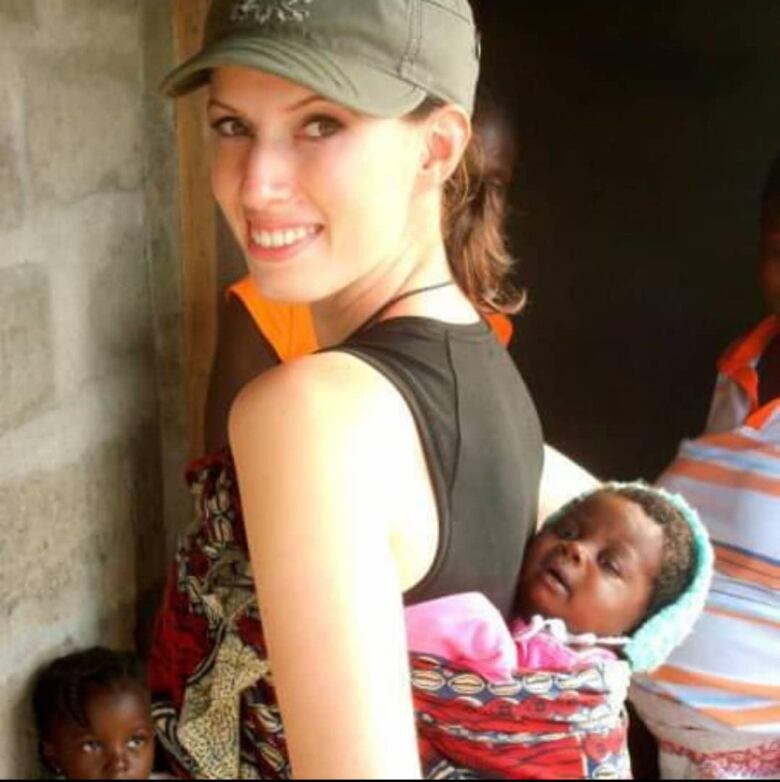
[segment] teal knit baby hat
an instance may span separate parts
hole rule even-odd
[[[648,672],[658,668],[687,637],[704,608],[712,579],[714,558],[709,536],[697,513],[681,495],[671,493],[661,488],[651,486],[641,481],[624,483],[610,482],[576,497],[553,514],[544,523],[545,527],[556,522],[580,503],[594,494],[628,489],[657,496],[669,503],[681,514],[691,530],[694,550],[694,572],[689,584],[675,601],[653,614],[632,634],[622,650],[633,673]]]

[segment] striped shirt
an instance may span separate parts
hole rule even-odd
[[[764,351],[780,333],[780,317],[771,316],[731,347],[718,363],[719,374],[706,431],[700,438],[682,442],[678,455],[658,481],[661,486],[684,495],[699,512],[710,533],[716,555],[715,575],[705,611],[691,636],[650,679],[643,678],[637,684],[697,710],[714,727],[773,734],[780,732],[780,398],[759,406],[757,364]]]

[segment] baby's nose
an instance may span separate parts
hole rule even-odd
[[[567,560],[578,565],[584,561],[585,553],[584,548],[580,542],[572,540],[567,541],[562,541],[561,548]]]

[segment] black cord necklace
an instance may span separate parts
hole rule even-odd
[[[389,310],[396,304],[403,300],[413,296],[439,289],[450,286],[454,284],[452,279],[444,282],[413,289],[400,294],[392,298],[384,304],[376,311],[359,327],[353,331],[351,336],[360,332],[373,325]]]

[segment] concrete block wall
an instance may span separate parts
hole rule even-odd
[[[132,644],[137,603],[159,583],[166,561],[164,463],[176,484],[181,471],[180,420],[178,324],[169,114],[148,96],[170,46],[169,0],[0,0],[0,777],[33,776],[36,765],[29,707],[29,681],[38,666],[58,653],[96,643],[128,647]],[[149,140],[150,122],[157,134]]]

